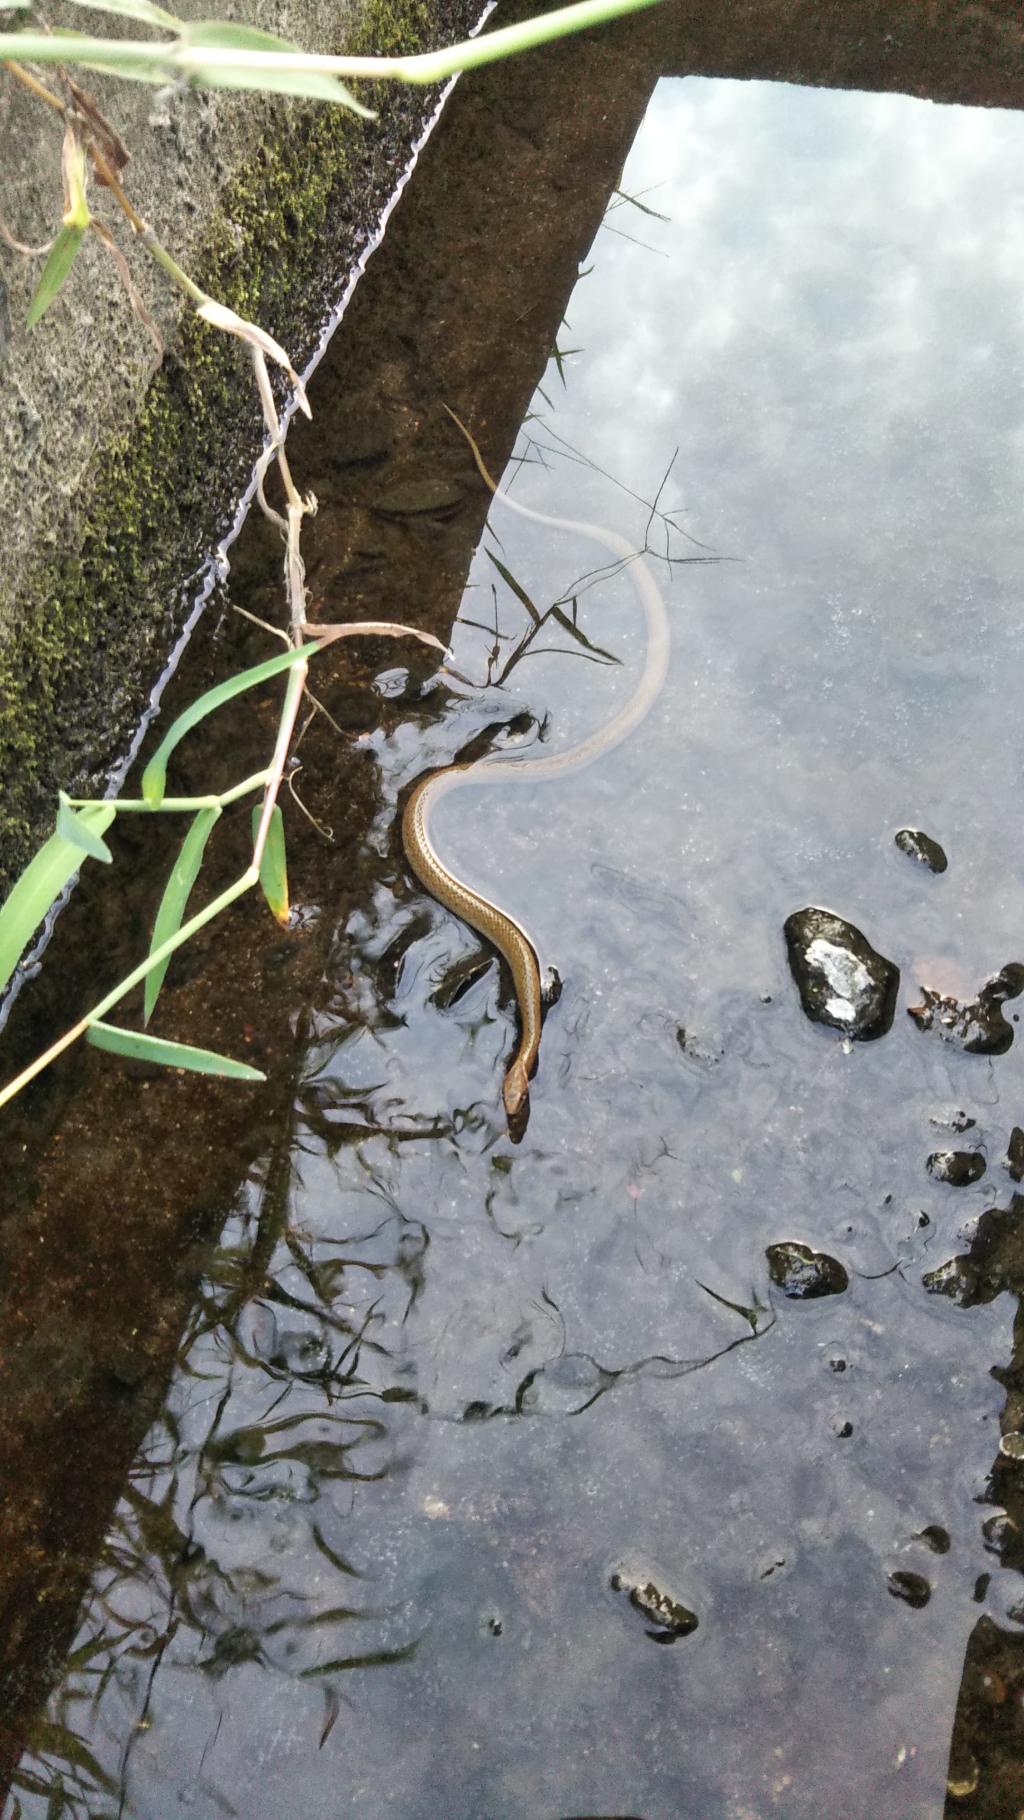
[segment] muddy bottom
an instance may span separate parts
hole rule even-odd
[[[1015,1001],[997,998],[1011,1041],[981,1054],[911,1012],[926,994],[966,1007],[1024,956],[1013,829],[1024,741],[1007,682],[1021,662],[1018,222],[1024,211],[1024,127],[1016,117],[876,96],[692,79],[660,83],[589,252],[502,484],[544,524],[494,505],[463,595],[446,674],[383,655],[340,732],[371,778],[343,913],[300,895],[299,911],[329,926],[326,983],[309,999],[285,1104],[236,1189],[211,1208],[169,1386],[124,1479],[56,1685],[16,1767],[4,1818],[173,1814],[479,1820],[629,1815],[649,1820],[932,1820],[1018,1814],[1024,1725],[1024,1388],[1014,1334],[1024,1270],[1024,1088]],[[670,632],[668,681],[628,740],[546,780],[469,782],[439,805],[432,831],[447,864],[522,921],[563,990],[547,1016],[526,1131],[509,1136],[500,1092],[516,1029],[509,983],[489,948],[416,886],[395,836],[403,790],[482,732],[527,758],[572,753],[626,705],[649,655],[648,581]],[[414,479],[384,468],[404,406],[396,376],[352,415],[354,488],[318,521],[309,574],[318,611],[367,610],[385,553],[459,574],[457,532],[491,504],[458,431],[432,404],[430,459]],[[783,926],[808,906],[842,918],[899,977],[893,1015],[864,1042],[835,1009],[856,960],[817,955],[831,1021],[811,1021],[792,975]],[[486,385],[465,368],[452,405],[487,444]],[[252,601],[275,584],[272,546],[261,580],[257,542],[237,571]],[[906,829],[943,850],[941,874],[894,837]],[[610,529],[642,555],[621,566],[590,527]],[[317,424],[297,445],[312,480]]]

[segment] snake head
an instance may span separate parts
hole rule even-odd
[[[523,1063],[517,1058],[510,1066],[504,1078],[502,1094],[506,1115],[510,1121],[521,1119],[528,1106],[529,1084],[527,1071]]]

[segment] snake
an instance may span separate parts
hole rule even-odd
[[[513,753],[493,754],[426,773],[413,785],[402,815],[402,840],[408,863],[427,893],[486,939],[508,965],[515,989],[519,1018],[519,1042],[504,1076],[502,1097],[509,1124],[522,1120],[528,1109],[529,1083],[539,1055],[544,1002],[538,953],[528,933],[506,911],[457,876],[442,862],[430,835],[430,813],[442,795],[461,785],[499,779],[506,782],[531,783],[579,770],[623,742],[647,716],[665,684],[670,654],[669,620],[663,597],[643,555],[611,528],[542,513],[515,500],[494,480],[470,431],[447,405],[443,406],[466,440],[482,479],[500,506],[526,520],[590,539],[602,546],[625,568],[645,617],[646,651],[642,671],[627,702],[594,732],[564,751],[534,758]]]

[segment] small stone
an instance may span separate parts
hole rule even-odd
[[[1018,1534],[1017,1525],[1007,1511],[998,1511],[984,1521],[982,1525],[982,1536],[986,1549],[999,1556],[1015,1545]]]
[[[1024,965],[1010,962],[985,983],[974,1002],[967,1004],[926,988],[922,988],[922,1003],[908,1008],[908,1013],[922,1031],[934,1030],[939,1037],[959,1049],[971,1054],[1003,1054],[1009,1049],[1013,1041],[1013,1028],[1003,1015],[1001,1007],[1007,1000],[1019,996],[1024,989]]]
[[[936,874],[945,872],[948,865],[947,857],[941,846],[923,831],[905,828],[898,831],[895,836],[895,843],[903,853]]]
[[[927,1605],[931,1596],[931,1585],[923,1576],[907,1570],[897,1570],[889,1575],[887,1585],[890,1595],[916,1609],[920,1609]]]
[[[941,1525],[928,1525],[915,1535],[914,1540],[923,1542],[933,1553],[943,1555],[949,1552],[951,1545],[951,1539],[949,1533]]]
[[[770,1277],[775,1286],[790,1299],[807,1300],[841,1293],[848,1288],[848,1274],[840,1262],[827,1254],[817,1252],[798,1242],[783,1242],[766,1248]]]
[[[977,1275],[967,1256],[958,1256],[948,1260],[933,1271],[925,1274],[922,1279],[922,1285],[928,1293],[943,1295],[962,1304],[977,1289]]]
[[[1013,1181],[1020,1183],[1024,1178],[1024,1130],[1015,1126],[1011,1132],[1004,1166]]]
[[[678,1599],[664,1589],[643,1569],[638,1570],[621,1564],[609,1577],[612,1590],[625,1594],[631,1606],[651,1625],[646,1634],[658,1642],[669,1644],[694,1632],[699,1626],[698,1616]]]
[[[808,907],[789,916],[784,926],[789,964],[807,1017],[843,1031],[846,1036],[859,1041],[873,1040],[891,1028],[900,977],[898,967],[877,953],[858,928],[828,911],[815,907]]]
[[[978,1151],[942,1151],[934,1153],[928,1157],[926,1166],[929,1172],[935,1179],[957,1187],[969,1185],[979,1180],[986,1172],[986,1160]]]

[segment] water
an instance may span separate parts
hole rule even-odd
[[[642,661],[642,631],[628,579],[573,589],[605,556],[592,542],[495,514],[464,601],[442,713],[367,736],[383,790],[368,866],[374,887],[335,935],[336,969],[309,1044],[290,1128],[225,1212],[164,1407],[131,1469],[47,1723],[21,1767],[20,1812],[43,1816],[59,1769],[67,1813],[477,1820],[632,1814],[648,1820],[865,1820],[999,1812],[1013,1799],[1014,1682],[1003,1661],[990,1763],[975,1690],[948,1761],[966,1653],[993,1642],[1014,1662],[1021,1583],[1000,1511],[1020,1495],[1007,1466],[992,1481],[1014,1344],[1016,1204],[1001,1160],[1023,1107],[1019,1045],[997,1060],[959,1054],[905,1016],[923,984],[967,998],[1019,949],[1019,868],[1009,836],[1022,742],[1008,682],[1019,666],[1021,123],[1012,115],[770,85],[688,80],[660,84],[602,227],[549,368],[505,483],[536,510],[607,524],[649,548],[674,635],[670,683],[638,734],[599,764],[536,789],[464,788],[438,810],[435,837],[447,860],[525,921],[564,989],[547,1023],[526,1137],[508,1142],[499,1089],[514,1033],[504,985],[473,936],[415,890],[391,843],[399,790],[486,725],[526,708],[563,750],[614,712]],[[788,974],[781,925],[806,903],[850,918],[903,973],[895,1026],[882,1041],[855,1046],[806,1022]],[[561,654],[522,657],[502,688],[477,689],[529,624],[488,548],[541,611],[576,592],[585,635],[621,661],[600,667],[560,628]],[[772,1287],[765,1249],[792,1240],[831,1255],[849,1272],[845,1293],[800,1304]],[[922,1275],[982,1241],[1003,1234],[989,1298],[969,1307],[924,1290]],[[658,1638],[612,1578],[652,1584],[699,1619],[691,1634]],[[929,1178],[926,1157],[956,1144],[984,1148],[988,1175],[958,1190]],[[950,870],[933,877],[893,844],[908,824],[942,841]]]

